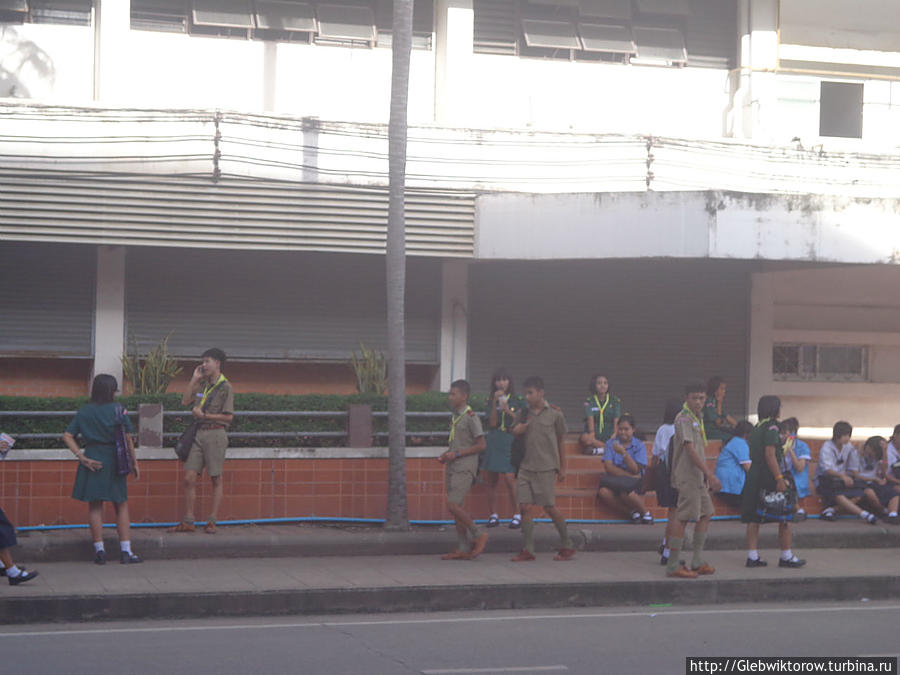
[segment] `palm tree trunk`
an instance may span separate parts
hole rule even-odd
[[[406,269],[405,238],[405,186],[407,143],[407,111],[412,34],[413,0],[394,0],[392,32],[392,74],[389,131],[389,183],[390,189],[386,252],[388,357],[389,415],[389,478],[386,529],[393,530],[408,529],[408,508],[406,490],[405,453],[406,429],[405,419],[406,397],[405,356],[405,273]]]

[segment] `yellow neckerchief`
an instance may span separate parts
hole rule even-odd
[[[595,393],[593,397],[596,405],[599,409],[599,414],[594,416],[599,418],[599,428],[595,428],[595,434],[600,434],[605,426],[604,417],[604,412],[611,399],[610,393],[607,391],[605,401],[601,407],[597,394]]]
[[[206,401],[210,393],[220,384],[227,381],[227,379],[224,375],[220,373],[218,380],[213,385],[204,387],[204,392],[200,402],[201,409]]]
[[[685,402],[682,411],[688,414],[689,416],[694,422],[700,428],[704,444],[708,444],[707,435],[706,436],[705,426],[702,417],[698,418],[688,406]]]
[[[500,425],[499,429],[502,431],[506,431],[505,418],[506,414],[503,410],[498,410],[500,417]],[[506,392],[503,395],[507,396],[507,405],[509,408],[509,402],[512,396],[510,393]],[[499,406],[499,403],[496,404]]]
[[[472,410],[470,406],[467,405],[465,409],[458,415],[452,416],[451,428],[450,433],[449,440],[451,444],[455,440],[455,428],[458,423],[466,414]]]

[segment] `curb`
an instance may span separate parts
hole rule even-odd
[[[764,585],[755,580],[669,580],[609,583],[511,584],[335,589],[307,589],[249,592],[100,595],[0,598],[0,614],[5,624],[152,619],[193,619],[231,617],[488,610],[652,605],[657,604],[697,605],[702,604],[761,602],[842,601],[873,597],[891,599],[900,597],[900,579],[896,576],[862,576],[768,579]]]

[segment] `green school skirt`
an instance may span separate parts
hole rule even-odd
[[[97,501],[105,501],[119,503],[127,502],[127,476],[122,476],[117,473],[116,466],[116,445],[94,445],[86,447],[84,454],[89,458],[100,461],[104,466],[101,470],[94,472],[79,464],[77,471],[72,495],[74,499],[86,502]]]

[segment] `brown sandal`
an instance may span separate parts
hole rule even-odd
[[[204,532],[208,534],[215,534],[217,530],[215,521],[208,521],[204,528]]]
[[[168,532],[175,533],[191,533],[196,531],[196,527],[192,522],[182,521],[177,525],[173,527],[168,529]]]

